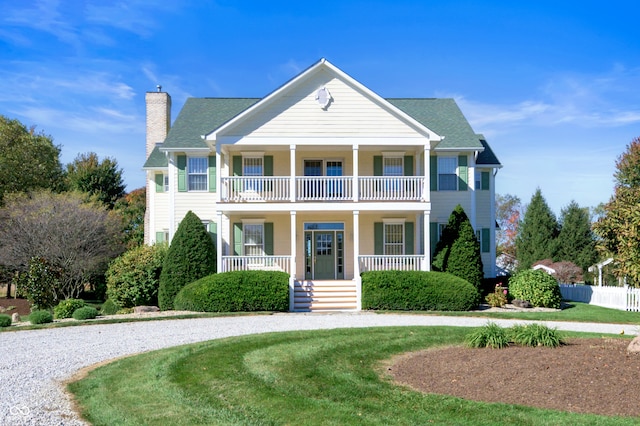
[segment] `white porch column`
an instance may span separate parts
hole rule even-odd
[[[175,197],[177,189],[177,175],[176,158],[174,153],[170,153],[168,157],[169,188],[169,203],[168,207],[169,211],[168,213],[169,217],[169,242],[171,242],[176,230],[175,209]]]
[[[297,218],[297,211],[290,211],[290,241],[291,239],[290,248],[290,254],[291,258],[290,263],[289,295],[289,311],[293,311],[295,307],[295,290],[296,272],[297,268],[296,264],[297,250],[296,238]]]
[[[352,175],[353,175],[352,187],[353,201],[358,203],[359,197],[359,190],[358,192],[359,184],[359,144],[354,144],[352,149],[353,161],[353,171]]]
[[[296,197],[296,179],[295,181],[296,173],[296,145],[291,143],[290,148],[290,201],[295,203]]]
[[[360,275],[359,258],[359,215],[359,211],[355,210],[353,213],[353,265],[354,275],[353,279],[355,283],[356,287],[356,302],[357,310],[361,310],[362,304],[362,287]]]
[[[423,188],[422,201],[426,202],[430,201],[430,187],[431,189],[430,180],[430,149],[429,145],[425,145],[423,152]]]
[[[431,265],[430,263],[431,259],[431,250],[430,227],[430,211],[423,211],[423,237],[422,235],[423,242],[423,246],[424,260],[421,269],[424,271],[431,271]]]
[[[216,221],[216,243],[217,265],[217,272],[219,273],[223,272],[222,268],[223,266],[222,262],[223,252],[223,247],[222,242],[223,240],[222,235],[223,229],[222,212],[218,210]]]
[[[221,148],[221,144],[217,143],[216,146],[216,203],[220,203],[222,199],[223,187],[222,189],[221,182],[222,160]]]
[[[477,152],[469,157],[471,157],[468,169],[468,187],[470,194],[470,210],[469,218],[471,222],[472,227],[476,232],[476,226],[477,222],[476,217],[476,202],[475,179],[475,170],[476,168],[475,159]]]

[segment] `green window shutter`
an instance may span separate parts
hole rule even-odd
[[[161,173],[156,173],[155,176],[156,192],[159,193],[164,192],[164,175]]]
[[[239,256],[243,256],[243,228],[242,223],[233,223],[234,235],[234,255]]]
[[[216,170],[216,156],[209,156],[208,158],[208,162],[209,184],[209,192],[216,192],[216,183],[217,185],[216,178],[217,177]]]
[[[439,239],[438,230],[438,223],[436,222],[430,222],[430,247],[431,255],[432,259],[437,243]]]
[[[264,239],[265,237],[264,245],[265,255],[274,255],[274,230],[273,223],[269,222],[264,222]]]
[[[489,190],[490,182],[490,173],[486,171],[482,171],[481,174],[481,190]]]
[[[161,243],[165,242],[165,233],[162,231],[158,231],[160,232],[156,232],[156,236],[155,241],[157,243]]]
[[[264,166],[264,176],[273,176],[273,156],[264,156],[263,160]]]
[[[482,237],[481,240],[481,251],[487,254],[490,250],[490,229],[488,228],[482,228],[481,233]]]
[[[468,173],[467,160],[467,156],[461,154],[458,158],[458,191],[467,191],[468,187]]]
[[[405,255],[414,255],[414,222],[405,222]]]
[[[373,162],[374,176],[381,176],[383,175],[383,171],[382,156],[374,156],[373,158]]]
[[[414,167],[413,169],[414,163],[413,156],[404,156],[404,176],[413,176],[414,174]]]
[[[209,234],[212,239],[213,242],[217,249],[217,223],[215,222],[209,222],[208,225],[208,230]]]
[[[437,191],[438,187],[438,175],[437,164],[438,164],[437,160],[437,156],[430,156],[430,191]]]
[[[243,165],[242,156],[233,156],[232,159],[232,166],[233,176],[242,176],[243,174]]]
[[[187,159],[186,155],[177,155],[178,181],[178,191],[183,192],[187,191],[187,184],[186,169]]]
[[[383,235],[384,231],[383,222],[374,222],[374,255],[380,255],[384,254],[384,249],[383,245],[384,237]]]

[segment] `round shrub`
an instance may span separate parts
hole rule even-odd
[[[85,306],[75,310],[72,315],[74,319],[79,320],[95,319],[98,315],[98,310],[93,307],[89,306]]]
[[[174,309],[181,310],[207,312],[239,312],[262,311],[289,311],[289,275],[283,272],[269,271],[235,271],[210,275],[185,286],[176,296],[174,303]]]
[[[43,310],[33,311],[29,316],[29,321],[33,324],[42,324],[49,323],[53,322],[53,316],[49,311]]]
[[[447,273],[439,272],[415,271],[372,271],[362,273],[362,309],[373,310],[408,310],[467,311],[476,307],[480,300],[479,293],[475,286],[463,279]]]
[[[511,278],[509,284],[509,292],[514,299],[519,299],[529,301],[533,307],[543,307],[559,309],[561,305],[561,294],[559,286],[555,278],[545,272],[538,270],[529,269],[521,271]]]
[[[157,305],[159,282],[163,263],[168,249],[166,244],[158,244],[151,246],[142,246],[131,249],[114,260],[110,265],[105,275],[107,283],[107,297],[122,308],[143,305]]]
[[[85,302],[80,299],[67,299],[61,301],[58,305],[54,307],[54,318],[59,319],[71,318],[74,311],[85,306]]]
[[[104,315],[113,315],[117,313],[122,308],[118,305],[111,299],[107,299],[103,304],[101,308],[101,313]]]
[[[0,314],[0,328],[7,327],[8,327],[11,325],[12,321],[11,317],[8,315],[4,314]]]

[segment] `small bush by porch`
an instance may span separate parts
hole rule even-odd
[[[479,304],[480,296],[478,291],[472,284],[465,280],[450,274],[441,272],[413,271],[373,271],[362,273],[362,310],[404,310],[423,311],[427,310],[448,311],[468,311],[475,308]]]

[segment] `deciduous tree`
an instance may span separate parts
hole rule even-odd
[[[116,202],[113,210],[121,215],[123,222],[123,239],[127,249],[130,249],[142,245],[144,241],[144,218],[146,206],[146,191],[144,187],[130,192]]]
[[[47,264],[60,270],[59,284],[54,290],[57,298],[62,299],[78,297],[88,276],[97,272],[104,273],[109,261],[117,256],[123,250],[120,241],[120,221],[101,204],[94,202],[87,202],[83,194],[67,193],[57,194],[41,191],[29,194],[13,194],[5,196],[5,205],[0,211],[0,263],[13,270],[24,271],[28,269],[31,259],[38,258],[44,259]]]
[[[531,267],[535,261],[549,258],[555,260],[557,251],[557,237],[559,233],[559,226],[555,216],[547,204],[539,188],[538,188],[532,197],[531,201],[527,208],[522,221],[519,226],[519,231],[516,240],[516,255],[519,270],[532,268]]]
[[[68,185],[70,189],[90,194],[96,197],[100,201],[110,208],[113,208],[118,199],[125,195],[125,186],[122,179],[122,169],[119,169],[116,159],[106,158],[100,161],[96,153],[91,152],[83,154],[79,154],[72,163],[67,164],[67,173],[66,173]]]
[[[5,194],[16,192],[25,192],[38,189],[50,189],[57,192],[63,188],[63,171],[59,159],[60,147],[54,145],[52,137],[35,131],[35,127],[28,128],[17,120],[0,115],[0,205]]]

